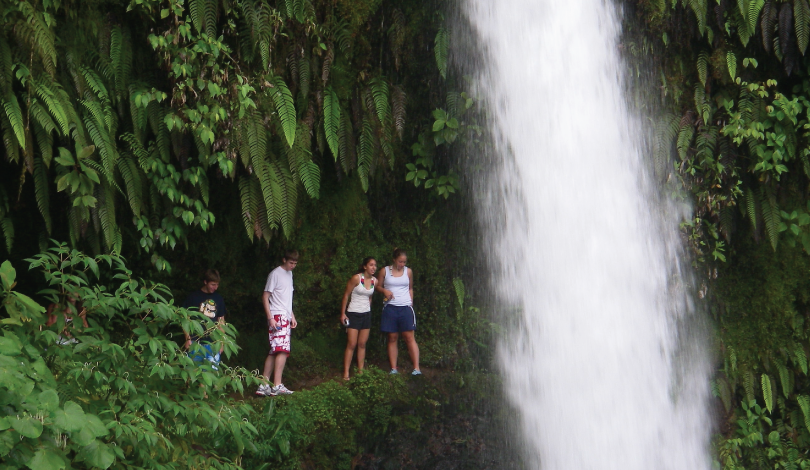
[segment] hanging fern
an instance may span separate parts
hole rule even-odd
[[[767,235],[771,244],[773,249],[776,250],[779,236],[779,226],[781,219],[773,190],[768,186],[760,186],[760,206]]]
[[[764,5],[764,0],[749,0],[748,7],[746,12],[747,20],[747,25],[749,32],[750,36],[755,36],[756,28],[761,11]]]
[[[789,398],[792,391],[791,384],[790,376],[790,372],[788,368],[783,364],[781,362],[777,362],[776,365],[779,375],[782,388],[783,394],[785,398]]]
[[[292,173],[299,178],[309,196],[315,199],[319,198],[320,184],[320,168],[312,161],[310,147],[309,136],[310,134],[305,124],[299,123],[295,144],[287,151],[288,159]]]
[[[743,375],[743,387],[745,391],[745,397],[749,402],[755,399],[754,393],[754,389],[755,379],[754,374],[750,370],[746,370]]]
[[[375,78],[370,83],[371,94],[373,98],[375,111],[380,123],[385,126],[392,122],[391,108],[389,102],[389,91],[388,84],[383,79]]]
[[[798,395],[797,400],[801,410],[804,418],[804,422],[807,429],[810,430],[810,396],[804,395]]]
[[[766,407],[769,413],[773,411],[773,397],[772,386],[770,377],[766,374],[762,374],[761,379],[761,383],[762,391]]]
[[[324,129],[327,143],[336,161],[338,160],[340,152],[340,139],[339,135],[340,131],[341,113],[339,99],[332,87],[327,87],[324,94],[324,107],[323,111]]]
[[[793,11],[794,15],[796,36],[799,49],[802,55],[804,55],[810,39],[810,8],[808,5],[807,0],[793,0]]]
[[[45,165],[41,158],[34,158],[34,186],[36,199],[38,208],[45,224],[46,230],[50,236],[52,232],[52,224],[50,212],[50,202],[49,181]]]
[[[120,173],[123,178],[126,191],[126,195],[132,211],[135,217],[140,217],[143,208],[142,185],[141,175],[134,161],[123,154],[118,161],[118,166]]]
[[[734,53],[729,50],[726,55],[726,61],[728,69],[729,74],[732,80],[736,79],[736,75],[737,61],[736,57]]]
[[[271,96],[282,125],[287,144],[292,147],[295,141],[296,135],[296,114],[292,94],[284,81],[281,77],[275,76],[271,79],[273,86],[271,89]]]
[[[391,92],[392,115],[397,134],[401,140],[404,134],[406,114],[406,94],[400,86],[393,86]]]
[[[701,83],[705,86],[708,74],[708,53],[704,50],[699,53],[697,63],[697,67],[699,78]]]
[[[358,172],[364,192],[368,192],[369,183],[368,178],[374,155],[374,137],[371,123],[368,118],[363,118],[362,129],[360,137],[359,151]]]
[[[771,53],[773,49],[774,33],[778,15],[776,6],[772,2],[768,2],[763,6],[760,24],[763,46],[766,52]]]
[[[356,147],[351,121],[350,114],[341,108],[341,115],[339,133],[339,158],[343,171],[347,174],[355,167],[356,155],[355,151]]]
[[[14,226],[10,215],[8,199],[4,188],[0,187],[0,231],[2,231],[6,249],[7,252],[10,253],[13,245],[15,235]]]
[[[448,62],[449,48],[449,38],[447,30],[443,27],[440,27],[434,41],[434,52],[435,60],[441,76],[446,79]]]
[[[26,147],[25,127],[20,106],[15,95],[9,91],[2,101],[2,104],[6,114],[6,116],[17,139],[17,143],[21,149],[25,149]]]
[[[803,374],[807,375],[808,371],[808,366],[807,357],[805,352],[801,344],[795,344],[793,350],[794,355],[793,356],[796,363],[802,371]]]

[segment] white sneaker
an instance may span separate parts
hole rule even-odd
[[[267,384],[261,384],[255,393],[258,396],[270,396],[274,395],[272,392],[272,388]]]
[[[278,386],[272,387],[271,392],[272,395],[288,395],[294,393],[294,392],[287,389],[283,384],[279,384]]]

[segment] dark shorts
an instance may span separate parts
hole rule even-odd
[[[411,306],[399,306],[387,305],[383,308],[381,320],[381,331],[389,333],[397,333],[409,331],[414,331],[416,328],[416,323],[415,312]]]
[[[371,316],[370,311],[364,313],[346,312],[346,316],[347,316],[349,320],[349,324],[346,328],[360,330],[366,329],[370,329],[371,325]]]

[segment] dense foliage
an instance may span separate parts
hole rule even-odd
[[[634,41],[634,50],[653,50],[661,67],[657,78],[668,114],[660,119],[654,151],[660,180],[669,182],[673,192],[693,202],[694,218],[683,226],[694,250],[697,268],[705,276],[698,290],[706,299],[716,326],[718,368],[712,387],[718,402],[720,419],[716,458],[723,468],[807,468],[810,464],[805,453],[810,445],[810,378],[808,374],[808,280],[810,235],[810,62],[806,58],[810,28],[810,8],[805,0],[779,1],[750,0],[707,2],[688,0],[677,2],[632,2],[644,27],[646,38]]]

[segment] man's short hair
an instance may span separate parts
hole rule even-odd
[[[207,269],[203,274],[202,279],[205,283],[212,282],[220,283],[220,275],[218,271],[214,269]]]
[[[283,263],[289,260],[298,261],[299,255],[298,251],[296,250],[286,250],[282,259]]]

